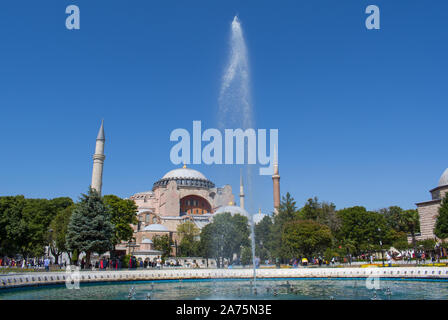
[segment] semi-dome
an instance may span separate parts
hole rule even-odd
[[[164,226],[160,224],[151,224],[145,227],[144,227],[143,231],[158,232],[169,232],[169,230]]]
[[[244,209],[238,206],[230,205],[226,206],[223,206],[217,209],[214,215],[228,212],[229,213],[233,216],[233,215],[238,214],[245,216],[249,219],[250,217],[249,213]]]
[[[153,244],[153,241],[151,239],[145,238],[144,238],[141,243],[144,244]]]
[[[175,169],[170,171],[164,175],[161,179],[154,183],[153,189],[160,186],[165,186],[171,181],[176,181],[177,185],[180,186],[192,187],[205,188],[209,189],[215,187],[214,183],[209,180],[200,172],[196,170],[187,168],[185,164],[182,168]]]
[[[444,172],[440,178],[438,186],[440,187],[443,186],[448,185],[448,167]]]

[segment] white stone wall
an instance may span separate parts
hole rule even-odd
[[[419,214],[420,220],[420,226],[421,236],[417,237],[418,240],[432,238],[430,239],[434,239],[435,235],[434,235],[433,231],[438,213],[438,209],[440,208],[440,202],[438,203],[431,203],[419,204],[417,209]]]
[[[2,276],[0,280],[0,289],[6,288],[52,284],[63,284],[75,278],[82,283],[89,282],[122,281],[149,280],[178,279],[242,278],[247,279],[253,279],[253,269],[175,269],[171,268],[158,270],[151,269],[127,271],[83,271],[75,274],[60,272],[40,272],[25,274],[19,274]],[[448,267],[387,267],[385,268],[307,268],[285,269],[257,269],[257,278],[365,278],[369,277],[400,278],[408,278],[417,279],[421,278],[448,279]]]

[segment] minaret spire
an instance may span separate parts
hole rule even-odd
[[[240,206],[243,210],[244,208],[244,197],[245,197],[244,193],[243,180],[242,170],[241,168],[240,175],[240,196],[239,194],[240,200]]]
[[[274,207],[274,211],[275,215],[278,211],[278,207],[280,206],[280,182],[279,184],[280,179],[278,161],[277,147],[278,146],[274,145],[274,154],[273,173],[272,177],[273,181],[273,189]]]
[[[102,183],[103,167],[105,158],[104,151],[105,140],[104,127],[104,120],[102,120],[100,128],[97,137],[96,142],[95,153],[93,156],[93,164],[92,179],[91,188],[96,190],[101,196],[102,188]]]
[[[104,127],[104,120],[102,120],[100,128],[97,136],[97,140],[105,140]]]

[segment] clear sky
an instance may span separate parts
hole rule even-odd
[[[278,128],[281,193],[289,191],[301,206],[310,196],[333,202],[340,208],[362,204],[372,210],[393,205],[414,209],[414,203],[430,199],[429,189],[437,186],[439,177],[448,165],[447,130],[448,108],[447,70],[448,36],[448,1],[360,0],[268,0],[241,1],[223,0],[161,1],[17,0],[3,2],[0,7],[0,195],[23,194],[28,197],[46,197],[69,196],[76,200],[90,185],[95,140],[101,120],[105,119],[106,145],[103,193],[128,197],[134,193],[152,189],[152,184],[175,166],[170,162],[169,153],[173,143],[169,141],[170,132],[176,128],[192,129],[192,120],[201,120],[205,128],[216,127],[220,81],[227,59],[230,24],[235,14],[239,14],[249,51],[255,119],[258,128]],[[230,184],[238,195],[239,166],[221,167],[201,165],[192,167],[201,171],[217,185]],[[270,213],[272,206],[272,180],[268,175],[254,179],[254,206]],[[81,30],[70,31],[65,28],[65,7],[71,4],[79,5],[81,13]],[[381,31],[365,29],[365,8],[370,4],[379,5],[381,12]]]

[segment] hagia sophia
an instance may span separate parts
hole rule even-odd
[[[116,251],[123,254],[130,253],[141,259],[151,259],[161,255],[160,251],[154,250],[152,238],[157,235],[169,235],[175,243],[179,241],[177,234],[177,226],[187,221],[191,221],[200,229],[212,221],[214,215],[226,212],[243,215],[253,219],[257,224],[266,214],[260,212],[250,215],[244,208],[244,188],[242,176],[240,180],[239,207],[235,202],[235,197],[230,184],[219,187],[200,172],[185,166],[171,170],[154,183],[151,190],[137,193],[128,198],[135,202],[138,208],[138,225],[133,225],[135,242],[131,243],[123,243],[116,246]],[[447,168],[440,178],[438,186],[430,191],[432,200],[416,203],[420,219],[420,225],[421,231],[417,238],[419,240],[436,238],[433,231],[438,211],[443,198],[448,192],[448,170]],[[103,121],[96,140],[91,187],[101,194],[103,166],[105,158],[104,151],[105,138]],[[273,189],[273,211],[275,215],[280,202],[280,177],[278,167],[277,155],[274,156]],[[174,247],[172,254],[176,254]]]
[[[214,215],[226,212],[233,214],[240,214],[254,219],[254,223],[258,223],[266,214],[259,212],[251,215],[244,209],[244,188],[242,175],[240,179],[239,206],[235,202],[235,197],[230,184],[219,187],[200,172],[185,166],[171,170],[154,183],[151,190],[137,193],[128,198],[136,203],[138,210],[138,225],[133,225],[135,242],[131,244],[123,243],[116,246],[116,251],[123,253],[130,253],[143,260],[150,259],[161,255],[160,251],[154,250],[152,238],[157,235],[169,235],[174,243],[178,243],[177,226],[187,221],[191,221],[200,229],[212,221]],[[101,194],[103,165],[105,160],[104,149],[105,139],[104,124],[102,121],[96,142],[91,187]],[[274,173],[272,177],[274,188],[274,213],[280,203],[280,199],[278,163],[275,155],[274,160]],[[176,254],[175,247],[172,254]]]

